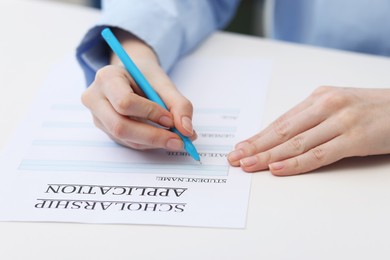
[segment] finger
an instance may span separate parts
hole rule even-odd
[[[122,115],[131,116],[142,118],[167,127],[173,127],[173,115],[157,104],[135,93],[131,86],[135,85],[123,68],[112,66],[108,66],[105,68],[100,70],[94,84],[101,84],[102,95],[106,97],[118,113]]]
[[[259,153],[269,150],[274,147],[283,143],[295,136],[308,130],[318,125],[326,119],[328,113],[325,113],[315,106],[311,106],[300,112],[290,117],[281,117],[279,118],[261,133],[245,141],[238,144],[235,149],[228,155],[228,159],[231,164],[235,166],[240,165],[239,161],[246,157],[252,156]]]
[[[104,132],[113,140],[117,143],[125,146],[130,147],[134,149],[141,150],[145,150],[156,149],[156,147],[148,145],[141,144],[126,140],[121,140],[116,138],[107,132],[107,131],[103,124],[97,117],[93,116],[93,121],[96,127],[100,129]],[[198,137],[198,135],[195,130],[193,136],[190,137],[190,140],[193,141],[197,139]],[[178,149],[174,149],[172,150],[176,150]]]
[[[308,130],[269,150],[241,159],[240,162],[241,167],[246,171],[251,172],[267,169],[270,163],[283,160],[300,155],[317,146],[327,142],[333,139],[337,136],[341,134],[341,130],[338,125],[334,120],[330,119]]]
[[[140,144],[124,140],[121,140],[116,138],[108,133],[107,133],[105,128],[99,119],[94,116],[93,117],[93,121],[96,127],[105,132],[108,137],[120,145],[128,147],[139,150],[143,150],[156,149],[156,147],[145,145]]]
[[[286,119],[291,118],[304,111],[308,108],[312,106],[313,102],[311,98],[308,98],[298,104],[288,111],[280,116],[279,118],[274,121],[267,127],[263,130],[257,134],[248,139],[245,140],[237,144],[238,147],[243,144],[253,142],[258,139],[261,138],[266,135],[270,132],[275,131],[275,127],[279,126],[279,128],[283,129],[283,125],[284,126],[287,124]]]
[[[179,130],[179,132],[186,136],[190,137],[194,137],[195,132],[193,126],[192,120],[193,112],[193,107],[191,102],[183,96],[181,95],[177,95],[176,100],[177,100],[173,107],[172,107],[170,111],[173,115],[174,119],[174,123],[175,127]],[[170,96],[174,98],[174,95]]]
[[[314,106],[318,112],[323,113],[324,111],[320,105],[319,107],[319,100],[322,96],[328,92],[329,87],[319,87],[314,91],[304,100],[285,113],[273,122],[261,132],[248,139],[241,142],[236,145],[235,149],[239,149],[240,147],[253,142],[260,139],[266,139],[271,141],[276,139],[269,138],[276,134],[277,137],[285,137],[285,139],[290,138],[288,134],[289,132],[288,130],[290,121],[296,124],[295,120],[288,120],[306,111],[313,111]],[[269,143],[265,143],[263,149],[268,149],[276,144]],[[316,114],[314,113],[312,118],[307,118],[309,121],[313,118],[316,118]],[[290,134],[294,135],[293,133]]]
[[[311,149],[305,153],[298,156],[281,161],[272,163],[269,166],[270,170],[274,175],[281,176],[286,176],[299,174],[308,172],[326,165],[330,164],[339,160],[343,158],[351,156],[349,151],[351,150],[351,144],[346,140],[345,136],[341,135],[329,141],[312,149]]]
[[[180,137],[168,130],[156,127],[139,121],[133,120],[126,116],[122,116],[115,111],[107,100],[102,100],[99,104],[94,106],[91,110],[96,118],[98,119],[99,125],[96,125],[100,128],[115,140],[120,140],[120,143],[138,149],[140,144],[146,147],[163,148],[171,150],[181,150],[183,147],[183,143]]]
[[[154,75],[150,80],[150,82],[162,99],[170,112],[173,116],[175,126],[179,132],[186,136],[190,137],[194,135],[193,124],[192,125],[193,108],[192,103],[186,98],[178,91],[173,83],[165,73],[161,70],[159,70],[158,75]]]

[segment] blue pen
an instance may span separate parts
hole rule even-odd
[[[155,102],[164,108],[168,110],[166,106],[162,100],[149,83],[137,67],[123,48],[120,43],[109,28],[106,28],[102,30],[101,34],[114,53],[116,54],[124,65],[127,70],[134,80],[144,93],[148,99]],[[195,147],[189,138],[183,135],[175,128],[171,128],[170,130],[180,136],[184,144],[184,148],[192,158],[193,157],[195,160],[200,162],[200,157]]]

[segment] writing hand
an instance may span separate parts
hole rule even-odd
[[[138,39],[123,31],[115,32],[122,44],[149,82],[164,101],[169,110],[169,112],[157,104],[145,98],[142,92],[131,77],[123,67],[116,55],[112,55],[111,64],[98,71],[94,81],[82,95],[82,102],[92,113],[95,125],[101,129],[116,142],[135,149],[142,149],[163,148],[171,150],[183,150],[183,143],[180,137],[167,129],[175,126],[183,135],[196,139],[192,126],[192,115],[193,111],[192,104],[178,92],[174,85],[159,65],[157,57],[151,48]]]
[[[304,173],[332,163],[346,157],[359,156],[364,156],[390,153],[390,89],[368,89],[354,88],[320,87],[313,92],[309,97],[280,117],[262,131],[254,136],[237,144],[234,150],[228,156],[229,163],[234,166],[241,166],[244,171],[253,172],[268,169],[275,175],[283,176]]]

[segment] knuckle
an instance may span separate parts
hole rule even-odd
[[[114,106],[116,111],[120,114],[125,115],[130,111],[132,110],[132,104],[134,104],[133,100],[132,102],[132,96],[134,95],[129,95],[125,96],[122,96],[114,101],[115,102]]]
[[[144,145],[137,143],[136,143],[130,142],[132,143],[128,143],[128,146],[133,149],[138,150],[146,150],[146,147]]]
[[[324,160],[325,156],[325,152],[323,148],[320,146],[318,146],[316,147],[312,149],[311,148],[311,153],[314,158],[319,162],[325,161]]]
[[[302,167],[301,168],[302,164],[299,158],[300,157],[295,157],[291,159],[291,164],[293,169],[295,169],[295,172],[299,172]]]
[[[82,93],[81,97],[81,101],[84,106],[88,107],[90,97],[89,99],[89,93],[88,89]]]
[[[258,161],[263,163],[264,164],[268,165],[270,163],[274,161],[272,155],[273,154],[269,151],[267,151],[260,153],[258,156],[259,160]]]
[[[94,82],[100,82],[104,81],[108,78],[108,74],[111,74],[111,69],[107,67],[104,67],[100,69],[96,72]]]
[[[297,153],[301,153],[305,151],[306,147],[305,146],[304,138],[301,136],[297,136],[289,140],[289,142],[288,142],[293,151]]]
[[[150,145],[154,147],[163,147],[162,143],[166,143],[162,141],[164,140],[164,139],[162,134],[159,134],[157,133],[153,135],[150,140]]]
[[[140,103],[138,94],[133,93],[128,94],[130,95],[123,96],[114,101],[114,105],[115,109],[118,113],[123,115],[134,116],[148,119],[153,121],[153,120],[157,118],[160,110],[160,107],[156,104],[149,102],[151,103]]]
[[[301,174],[308,171],[308,165],[303,162],[305,161],[301,158],[303,157],[298,156],[290,159],[291,170],[288,175],[294,175]]]
[[[126,135],[126,127],[124,123],[120,120],[114,120],[114,121],[110,126],[108,129],[108,132],[115,138],[121,140],[119,139],[124,139],[124,138]]]
[[[96,72],[94,82],[103,82],[108,80],[111,79],[115,70],[113,65],[108,65],[103,67]]]
[[[340,122],[339,127],[341,128],[342,132],[351,131],[351,127],[357,125],[357,122],[361,116],[360,114],[352,110],[346,110],[342,112],[341,112],[338,117],[339,117],[338,121]]]
[[[297,158],[299,157],[295,157],[291,160],[293,160],[292,163],[293,163],[293,167],[296,169],[300,169],[301,167],[301,163],[299,159]]]
[[[92,90],[94,85],[93,84],[87,88],[80,96],[81,102],[85,107],[90,108],[96,100],[96,92]]]
[[[352,96],[347,92],[349,91],[345,91],[342,89],[338,89],[334,88],[332,91],[328,91],[325,95],[322,96],[320,103],[322,109],[329,111],[329,110],[334,111],[340,110],[348,106],[352,101]]]
[[[193,110],[193,105],[191,101],[186,98],[184,98],[184,105],[188,107],[192,112]]]
[[[152,104],[145,107],[145,112],[146,118],[153,121],[157,120],[159,111],[160,111],[160,107],[157,105]]]
[[[250,142],[246,143],[245,144],[241,149],[244,153],[245,156],[249,156],[254,154],[257,151],[256,144],[252,142],[248,143]]]
[[[168,108],[171,112],[176,111],[189,111],[191,114],[193,111],[193,106],[192,102],[183,96],[180,96],[180,101],[179,99],[174,101]]]
[[[289,122],[283,117],[281,117],[272,123],[272,128],[275,134],[282,139],[288,136],[289,130]]]
[[[332,93],[332,94],[328,96],[326,100],[326,105],[327,103],[328,107],[337,109],[338,110],[347,105],[349,101],[348,97],[344,95],[338,95],[334,93]]]
[[[312,95],[315,96],[321,96],[325,94],[333,92],[336,88],[335,87],[327,86],[320,86],[318,87],[313,91]]]

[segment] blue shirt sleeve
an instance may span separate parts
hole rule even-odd
[[[167,72],[172,67],[179,58],[192,50],[203,40],[214,31],[225,26],[234,14],[239,2],[239,0],[149,0],[105,0],[103,3],[102,15],[100,20],[95,27],[89,30],[81,42],[77,49],[77,58],[84,71],[86,77],[87,85],[91,84],[94,79],[96,71],[100,68],[108,64],[108,49],[100,35],[100,31],[105,27],[118,27],[131,33],[139,38],[152,47],[159,59],[161,65]]]
[[[390,0],[362,0],[358,1],[354,0],[295,0],[293,1],[273,0],[268,2],[270,3],[271,21],[268,22],[268,31],[270,37],[276,39],[326,47],[373,54],[390,56]]]

